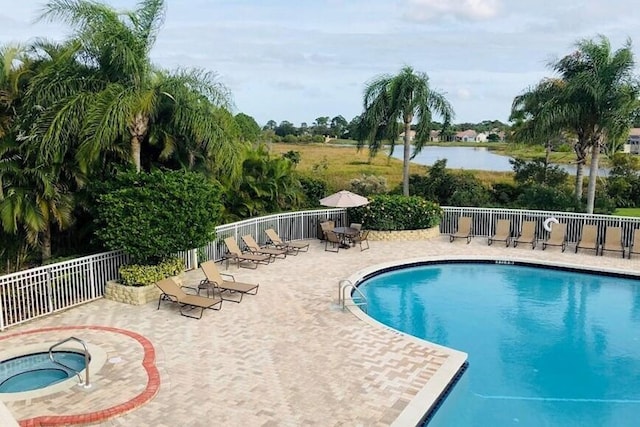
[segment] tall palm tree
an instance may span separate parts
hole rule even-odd
[[[220,123],[210,111],[214,108],[223,108],[229,106],[229,93],[216,79],[214,74],[183,70],[172,73],[164,72],[153,67],[149,55],[164,19],[164,0],[142,0],[135,11],[119,12],[106,5],[86,0],[51,0],[44,8],[40,19],[67,23],[73,27],[73,43],[78,47],[72,62],[61,63],[51,69],[51,73],[43,74],[34,89],[34,105],[49,106],[34,128],[41,142],[41,153],[48,158],[56,156],[56,152],[64,151],[70,132],[77,130],[79,142],[78,159],[86,168],[98,161],[105,152],[127,157],[138,172],[142,169],[145,146],[148,150],[150,142],[165,144],[160,151],[166,154],[172,152],[171,144],[179,139],[176,134],[187,139],[195,139],[209,154],[219,151],[226,155],[218,158],[232,164],[240,149],[224,138],[225,132],[220,129],[226,123]],[[149,141],[149,137],[159,120],[171,120],[172,132],[156,132],[156,141]],[[59,79],[61,68],[64,72],[83,76],[75,79]],[[172,103],[171,114],[167,117],[167,103]]]
[[[364,111],[361,117],[361,123],[364,130],[363,139],[358,141],[358,147],[362,147],[367,139],[371,155],[374,156],[381,147],[384,140],[388,140],[391,145],[390,156],[402,128],[404,132],[403,181],[403,193],[409,196],[409,164],[411,157],[411,125],[416,119],[416,130],[414,142],[414,155],[419,153],[429,138],[432,117],[434,113],[442,116],[445,122],[450,122],[454,115],[453,108],[442,94],[432,89],[429,84],[429,79],[426,73],[414,72],[413,68],[406,66],[396,76],[386,75],[378,76],[368,83],[364,92]]]
[[[627,132],[630,125],[632,112],[638,108],[638,99],[640,95],[640,85],[633,73],[634,62],[630,40],[621,48],[613,52],[607,38],[601,36],[596,40],[583,40],[578,42],[574,52],[551,64],[551,68],[559,74],[559,78],[546,81],[557,81],[550,89],[544,81],[532,90],[514,100],[512,115],[526,109],[534,113],[531,119],[531,127],[541,132],[551,132],[563,129],[576,134],[577,141],[574,146],[577,158],[577,166],[575,196],[580,201],[582,194],[583,167],[586,162],[587,154],[591,152],[590,174],[587,195],[587,213],[593,213],[600,150],[604,143],[619,140]]]

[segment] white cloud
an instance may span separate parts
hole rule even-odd
[[[458,99],[463,100],[467,100],[471,98],[472,96],[472,94],[470,90],[466,88],[460,88],[456,91],[456,95]]]
[[[457,19],[468,20],[485,20],[493,18],[498,14],[501,5],[499,0],[408,0],[408,12],[406,16],[410,19],[416,21],[430,21],[445,16],[450,16]]]

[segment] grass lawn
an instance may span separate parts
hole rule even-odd
[[[348,189],[350,180],[366,175],[384,176],[387,181],[388,188],[392,189],[401,184],[402,174],[402,161],[394,158],[389,158],[387,153],[382,151],[374,158],[370,160],[368,148],[364,148],[359,151],[354,146],[339,146],[323,144],[304,144],[274,143],[270,145],[271,153],[282,154],[291,151],[298,151],[302,159],[296,168],[303,174],[318,177],[326,180],[332,191]],[[487,185],[497,182],[512,182],[512,172],[470,171],[478,178]],[[410,174],[426,175],[428,168],[425,166],[411,163]],[[402,146],[396,146],[395,150],[402,150]]]
[[[614,215],[621,216],[640,217],[640,208],[619,208],[614,211]]]

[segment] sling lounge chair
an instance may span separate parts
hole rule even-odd
[[[342,242],[339,236],[333,231],[326,231],[325,234],[325,251],[338,252],[342,244]],[[329,249],[329,245],[331,245],[331,249]]]
[[[241,237],[241,238],[245,245],[251,253],[256,254],[260,254],[269,255],[274,260],[278,257],[286,258],[287,252],[288,252],[286,248],[264,247],[260,246],[251,235],[245,235]]]
[[[511,233],[510,231],[511,223],[509,219],[498,219],[494,235],[488,238],[488,245],[490,245],[495,241],[505,241],[507,248],[510,244],[511,240]]]
[[[269,255],[246,253],[240,249],[234,237],[231,236],[224,239],[225,244],[227,248],[227,253],[223,257],[227,262],[227,268],[229,261],[237,262],[238,268],[244,262],[248,262],[252,268],[257,268],[258,264],[267,264],[271,262],[271,256]]]
[[[206,278],[202,280],[198,286],[198,290],[205,289],[214,291],[214,296],[216,288],[220,293],[220,297],[224,300],[240,303],[244,294],[254,295],[257,294],[259,285],[240,282],[236,282],[234,276],[226,273],[221,273],[216,266],[214,261],[210,260],[201,263],[200,266]],[[229,294],[239,294],[239,299],[224,298],[223,292],[229,292]],[[222,276],[227,276],[231,280],[225,280]]]
[[[278,248],[286,248],[289,253],[296,255],[300,252],[307,252],[309,248],[309,243],[302,241],[285,241],[281,239],[274,229],[266,229],[265,232],[271,244]]]
[[[636,230],[635,228],[633,235],[633,239],[628,249],[628,258],[631,259],[631,255],[632,253],[636,254],[640,253],[640,233],[637,228]]]
[[[370,248],[369,245],[368,240],[369,230],[362,230],[358,235],[354,236],[351,240],[352,241],[354,245],[359,243],[361,251],[366,250]],[[366,247],[363,247],[363,243],[366,243]]]
[[[472,218],[468,217],[460,216],[458,222],[458,230],[454,233],[450,234],[450,242],[452,242],[457,238],[464,238],[467,240],[467,244],[469,244],[471,239],[471,234]]]
[[[586,249],[595,250],[595,254],[598,255],[599,249],[599,245],[597,236],[598,232],[598,228],[597,225],[585,224],[587,225],[583,225],[582,231],[580,239],[576,245],[575,250],[577,254],[579,249]]]
[[[534,249],[536,245],[537,240],[536,229],[536,221],[523,221],[522,227],[520,232],[518,236],[513,241],[513,247],[517,247],[518,243],[527,243],[532,245],[532,249]]]
[[[181,288],[173,278],[169,277],[155,283],[157,287],[162,291],[158,301],[158,311],[163,300],[179,304],[180,308],[180,312],[182,316],[198,319],[202,317],[204,309],[220,310],[223,302],[221,298],[209,298],[197,295],[188,294],[182,289],[191,289],[197,292],[197,289],[182,286]],[[200,309],[199,316],[187,314],[189,310],[195,310]]]
[[[621,252],[623,259],[625,255],[624,247],[622,241],[622,227],[606,227],[605,237],[604,242],[601,248],[600,254],[604,256],[604,251],[608,251]]]
[[[562,223],[557,223],[552,226],[552,229],[549,238],[542,243],[542,249],[545,250],[547,246],[560,246],[563,252],[565,251],[567,243],[566,224]]]

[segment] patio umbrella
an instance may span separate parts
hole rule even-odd
[[[362,206],[367,204],[370,202],[367,198],[351,192],[349,191],[343,190],[338,192],[324,198],[320,200],[320,204],[324,206],[333,207],[340,207],[344,208]]]

